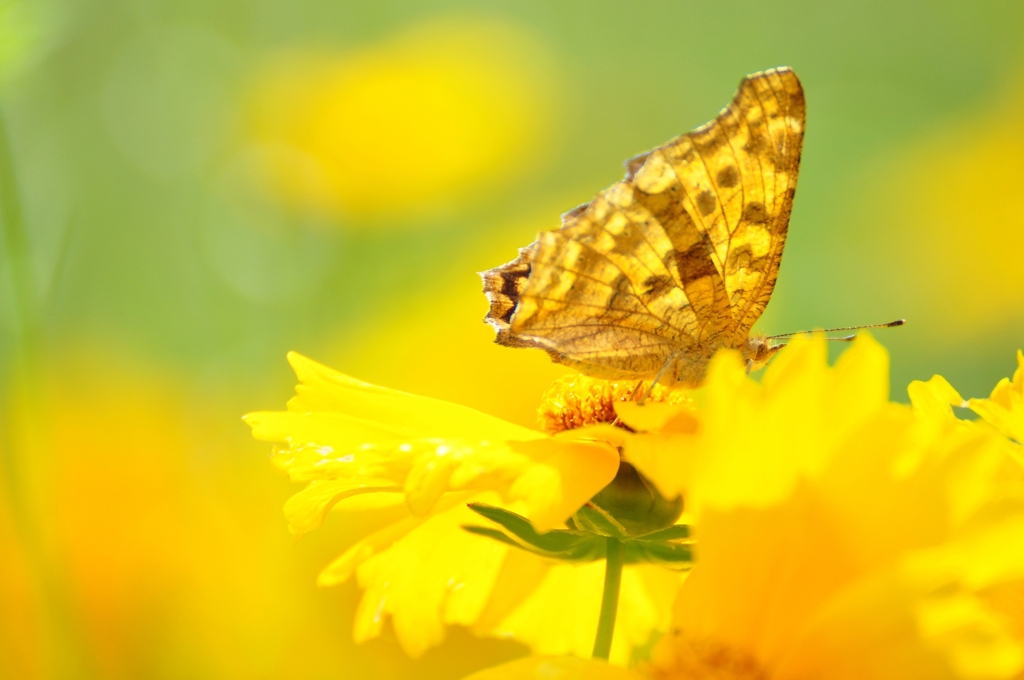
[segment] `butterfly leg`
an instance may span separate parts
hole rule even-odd
[[[640,392],[643,382],[643,380],[639,380],[636,385],[630,397],[629,401],[635,401],[637,396]],[[611,423],[612,426],[619,424],[619,418],[617,414],[615,418]]]
[[[639,393],[643,383],[642,379],[637,382],[637,383],[630,397],[630,401],[636,401],[636,398]]]
[[[638,402],[639,405],[643,405],[652,393],[655,386],[661,379],[672,364],[678,359],[679,355],[671,355],[666,361],[660,369],[644,394]]]

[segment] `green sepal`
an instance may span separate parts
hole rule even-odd
[[[688,544],[682,544],[662,541],[633,540],[625,542],[627,563],[650,563],[674,569],[684,569],[689,567],[693,560],[692,546]]]
[[[462,525],[463,529],[470,533],[490,538],[514,547],[521,548],[524,546],[503,532],[497,529],[473,525]]]
[[[690,538],[690,527],[684,524],[680,524],[661,529],[645,534],[636,537],[637,539],[645,541],[676,541]]]
[[[588,536],[582,533],[563,530],[557,530],[541,533],[536,530],[528,519],[520,515],[498,507],[480,503],[469,503],[468,507],[473,511],[499,525],[521,541],[532,546],[548,552],[560,552],[574,547],[582,541],[587,540]]]
[[[563,550],[557,551],[544,550],[518,540],[497,529],[472,525],[462,525],[463,529],[471,533],[487,537],[498,541],[504,544],[524,550],[544,558],[570,562],[588,562],[604,558],[606,552],[605,543],[607,538],[595,536],[588,536],[577,543]]]
[[[614,480],[591,498],[589,505],[601,508],[623,531],[626,536],[635,537],[673,526],[683,511],[683,499],[680,495],[668,499],[662,495],[656,486],[627,461],[621,461]]]
[[[603,540],[594,535],[578,531],[566,530],[555,530],[543,533],[537,532],[529,521],[520,515],[497,507],[479,503],[472,503],[467,506],[475,512],[499,525],[507,531],[511,536],[497,530],[467,525],[462,528],[470,532],[491,537],[506,543],[523,548],[542,556],[573,561],[598,559],[603,556],[604,549]],[[500,539],[494,534],[501,534]]]
[[[674,569],[687,569],[692,561],[692,545],[676,542],[689,537],[689,527],[681,525],[665,528],[637,538],[627,538],[622,527],[603,510],[592,505],[584,506],[569,521],[570,529],[539,533],[525,517],[501,508],[481,503],[470,503],[469,508],[504,529],[463,524],[465,530],[532,553],[542,557],[561,561],[584,562],[605,559],[607,550],[607,539],[610,535],[622,541],[625,548],[625,560],[626,564],[651,563]]]
[[[602,536],[623,539],[627,538],[627,532],[610,514],[591,503],[580,508],[571,518],[574,525],[581,531]]]

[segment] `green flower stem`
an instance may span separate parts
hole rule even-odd
[[[606,570],[600,615],[593,653],[593,658],[604,659],[609,658],[616,620],[620,590],[622,571],[625,559],[625,546],[623,542],[613,537],[607,537],[607,546]]]

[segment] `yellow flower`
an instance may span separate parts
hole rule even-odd
[[[967,402],[970,408],[1004,434],[1020,443],[1024,443],[1024,351],[1017,350],[1018,367],[1011,381],[1005,378],[996,385],[988,399],[971,399]]]
[[[823,339],[798,338],[780,353],[759,384],[747,377],[739,355],[721,354],[714,359],[696,409],[617,407],[622,420],[639,430],[643,419],[661,430],[624,440],[625,457],[668,493],[686,492],[696,540],[695,563],[674,604],[672,631],[656,647],[652,661],[639,669],[656,680],[726,680],[1016,678],[1024,671],[1024,474],[1013,453],[1017,446],[986,426],[956,419],[948,405],[963,402],[942,378],[911,385],[912,407],[887,402],[888,362],[886,351],[865,335],[830,369]],[[561,659],[533,659],[479,673],[473,680],[572,676],[580,662]],[[602,677],[626,680],[637,675],[598,664]]]
[[[378,635],[389,614],[402,647],[414,657],[442,641],[446,624],[470,625],[479,634],[522,639],[538,653],[590,655],[601,597],[602,563],[556,564],[461,528],[482,520],[466,506],[470,501],[499,506],[527,517],[540,532],[559,526],[615,478],[621,464],[617,448],[603,440],[621,440],[627,432],[604,424],[570,430],[554,436],[518,426],[461,406],[370,385],[337,373],[293,352],[288,357],[301,383],[286,412],[260,412],[245,416],[257,439],[277,442],[273,462],[294,480],[310,484],[286,503],[285,512],[293,532],[301,534],[319,526],[330,509],[361,512],[375,508],[389,519],[385,527],[359,540],[320,574],[320,585],[334,585],[355,575],[364,592],[353,631],[357,641]],[[648,644],[653,631],[666,629],[671,599],[680,579],[677,573],[645,564],[626,567],[613,658],[625,663],[633,647]],[[629,398],[625,386],[602,392],[582,378],[563,387],[568,400],[556,420],[582,425],[596,423],[609,411],[591,407],[588,395],[595,393],[604,398]]]
[[[825,341],[798,337],[778,355],[765,373],[762,385],[748,378],[739,354],[724,353],[712,363],[703,392],[704,405],[698,412],[699,434],[685,411],[651,434],[632,437],[626,444],[625,455],[666,493],[682,492],[690,514],[697,516],[707,505],[725,510],[742,505],[765,506],[788,496],[803,476],[817,474],[850,434],[888,405],[888,359],[884,350],[865,335],[832,367],[828,367]],[[651,430],[651,424],[638,421],[650,409],[626,403],[618,409],[625,423],[639,430]]]
[[[259,147],[267,186],[293,207],[317,209],[338,218],[388,220],[428,216],[513,179],[536,166],[545,154],[545,142],[555,118],[554,90],[544,46],[530,32],[509,22],[463,20],[425,22],[361,49],[339,54],[310,50],[278,54],[256,74],[249,104],[250,138]]]

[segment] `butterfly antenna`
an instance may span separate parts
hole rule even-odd
[[[767,336],[767,339],[773,339],[786,338],[802,334],[817,332],[822,332],[826,333],[835,332],[876,328],[888,328],[901,326],[906,323],[906,319],[898,319],[887,323],[856,326],[841,327],[826,329],[800,331]],[[827,338],[828,340],[841,341],[852,341],[856,336],[852,335],[838,338]]]

